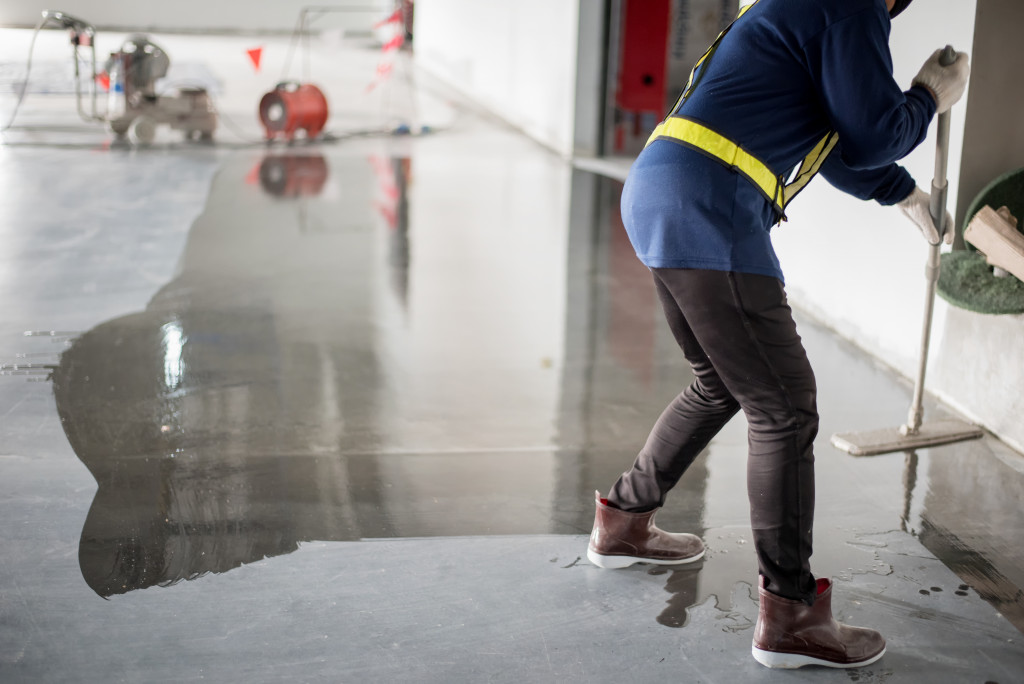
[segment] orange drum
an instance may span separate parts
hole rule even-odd
[[[319,88],[311,84],[301,84],[294,82],[284,82],[278,84],[275,89],[264,95],[259,104],[259,114],[261,122],[266,130],[266,136],[268,140],[281,136],[290,141],[298,130],[303,130],[308,140],[317,137],[325,126],[328,116],[328,106],[326,98]]]

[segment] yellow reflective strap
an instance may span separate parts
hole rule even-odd
[[[660,138],[675,140],[683,143],[710,156],[745,176],[759,188],[767,199],[776,204],[781,211],[785,208],[778,200],[782,194],[779,179],[765,164],[730,140],[704,125],[692,120],[680,117],[671,117],[656,128],[649,139],[647,145]]]
[[[740,9],[737,18],[741,17],[749,10],[755,5],[760,1],[759,0],[754,0],[756,1]]]
[[[714,50],[725,31],[723,31],[712,45],[695,64],[690,73],[687,81],[679,97],[670,110],[670,114],[675,113],[682,102],[686,100],[690,94],[690,90],[694,80],[696,72]]]
[[[829,155],[834,149],[838,142],[838,134],[830,131],[812,150],[803,160],[793,181],[788,184],[783,188],[781,205],[784,209],[807,185],[817,174]]]
[[[737,144],[706,126],[690,119],[674,116],[659,124],[647,141],[646,146],[659,139],[666,139],[680,142],[709,156],[744,176],[756,186],[769,201],[773,203],[784,220],[785,210],[798,193],[803,190],[818,172],[838,142],[838,134],[831,132],[818,142],[801,163],[792,183],[784,185],[783,180],[774,174],[769,167]]]

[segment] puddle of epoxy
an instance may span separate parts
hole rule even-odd
[[[654,315],[643,316],[645,347],[631,348],[621,326],[605,331],[596,320],[580,321],[572,342],[563,338],[559,289],[566,267],[555,252],[527,278],[508,273],[529,286],[523,293],[491,274],[490,262],[506,268],[530,258],[564,226],[517,226],[518,249],[501,230],[502,258],[484,242],[484,252],[465,255],[466,271],[450,260],[453,244],[470,245],[500,226],[488,211],[487,231],[443,218],[447,234],[424,236],[411,251],[405,192],[412,173],[407,160],[341,162],[332,160],[330,174],[341,174],[347,188],[367,191],[362,208],[328,196],[320,163],[292,186],[282,180],[294,163],[227,163],[214,180],[207,206],[190,231],[178,277],[160,289],[145,310],[104,322],[78,337],[55,371],[55,397],[70,443],[100,485],[82,532],[78,558],[87,583],[103,596],[193,578],[294,550],[301,541],[396,537],[587,532],[592,518],[591,488],[610,485],[632,458],[634,444],[614,455],[625,434],[640,436],[679,387],[653,372],[665,358],[682,367],[679,352],[652,347]],[[617,298],[569,309],[622,312],[656,306],[649,277],[630,254],[613,274]],[[700,460],[675,497],[673,515],[699,521],[704,478]],[[576,404],[554,359],[563,354],[591,373]],[[478,284],[501,292],[501,298],[480,297]],[[580,435],[563,449],[554,433]],[[365,201],[379,185],[379,202]]]
[[[737,601],[757,603],[757,564],[749,528],[710,528],[704,535],[708,553],[698,566],[675,569],[642,566],[648,575],[667,575],[665,591],[671,595],[656,621],[665,626],[677,628],[688,625],[690,609],[710,602],[722,615],[724,628],[739,632],[754,626],[749,614],[749,605],[737,605]],[[847,539],[846,535],[832,534],[817,542],[811,567],[833,568],[846,567],[842,571],[820,575],[848,581],[857,575],[874,574],[884,577],[893,573],[892,566],[878,557],[877,551],[887,545],[868,536]]]

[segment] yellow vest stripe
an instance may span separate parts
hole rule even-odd
[[[838,133],[831,132],[814,147],[801,164],[798,172],[793,180],[782,189],[782,205],[784,209],[796,196],[814,177],[819,172],[821,167],[838,142]]]
[[[657,139],[671,139],[685,144],[705,153],[745,176],[759,188],[768,200],[779,205],[779,192],[780,180],[765,164],[733,142],[704,125],[690,119],[679,117],[671,117],[656,127],[647,144]]]
[[[801,163],[793,181],[787,185],[782,177],[775,174],[767,165],[732,141],[704,125],[688,118],[673,116],[658,125],[645,145],[659,139],[666,139],[682,143],[704,153],[744,176],[758,188],[767,200],[773,203],[784,221],[786,207],[820,170],[826,159],[838,142],[838,135],[832,131],[816,145]]]

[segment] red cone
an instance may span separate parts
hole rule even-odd
[[[262,47],[247,50],[248,55],[253,64],[254,68],[257,72],[260,70],[260,64],[262,51]]]

